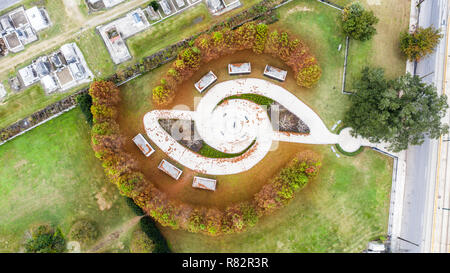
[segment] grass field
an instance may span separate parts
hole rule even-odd
[[[144,171],[159,188],[166,190],[170,196],[180,196],[183,201],[222,207],[228,203],[248,199],[297,152],[303,149],[314,149],[322,158],[322,168],[318,177],[296,196],[290,204],[273,215],[262,218],[258,225],[246,233],[216,238],[163,228],[163,232],[175,252],[360,252],[370,240],[387,233],[387,227],[392,168],[392,160],[369,149],[356,156],[336,158],[329,146],[293,145],[284,143],[248,173],[221,177],[213,199],[210,192],[192,192],[191,179],[194,173],[184,168],[185,173],[178,184],[168,183],[169,178],[149,165],[168,157],[158,150],[146,164]],[[0,166],[0,252],[19,250],[25,232],[33,223],[46,222],[60,225],[66,234],[72,222],[80,217],[91,217],[104,227],[102,236],[129,222],[134,216],[113,186],[105,181],[102,170],[89,145],[89,132],[78,108],[0,147],[0,160],[8,164]],[[343,50],[338,51],[338,46],[345,43],[345,37],[339,32],[338,11],[313,0],[295,0],[279,9],[280,21],[272,26],[297,34],[306,42],[318,59],[323,71],[322,78],[316,88],[309,90],[296,88],[291,79],[282,84],[316,111],[329,128],[342,117],[348,106],[348,97],[340,93],[343,65]],[[149,100],[151,89],[167,68],[167,64],[120,87],[123,95],[122,118],[123,132],[128,135],[144,132],[142,118],[145,113],[155,108]],[[403,27],[396,25],[387,30],[380,29],[373,42],[352,46],[351,53],[353,58],[350,73],[356,73],[363,64],[383,65],[390,75],[403,74],[405,62],[397,56],[393,41],[395,32]],[[175,41],[188,37],[191,33],[188,25],[204,13],[200,8],[190,15],[168,23],[168,32],[144,33],[128,44],[134,53],[144,55]],[[93,57],[89,61],[98,66],[90,69],[106,74],[111,67],[102,51],[96,52],[100,41],[87,37],[80,37],[80,43],[85,42],[82,53]],[[195,97],[199,96],[193,87],[194,78],[181,87],[173,106],[193,109]],[[230,61],[246,61],[249,57],[258,74],[258,65],[273,60],[267,57],[236,54],[234,58],[219,60],[213,66],[224,67]],[[126,251],[132,231],[128,229],[116,244],[101,251]],[[40,99],[29,94],[30,99],[17,100],[16,112]],[[98,193],[113,204],[109,210],[99,211]],[[382,0],[382,6],[388,16],[405,16],[398,10],[388,11],[390,1]],[[221,81],[229,78],[224,68],[216,73]],[[130,141],[128,147],[135,150],[135,156],[143,156]],[[207,23],[206,17],[192,28]],[[204,67],[200,74],[210,68]],[[391,58],[384,62],[385,55]],[[101,58],[97,64],[95,57]]]
[[[0,167],[0,252],[14,252],[20,250],[26,231],[33,225],[40,223],[49,223],[61,227],[63,233],[67,234],[73,222],[80,218],[87,218],[95,221],[100,228],[102,238],[117,227],[135,216],[118,192],[115,186],[106,181],[100,162],[94,157],[90,144],[90,137],[89,128],[80,110],[77,108],[55,119],[0,147],[0,159],[3,163]]]
[[[361,69],[370,63],[375,66],[379,66],[384,68],[388,77],[396,77],[405,73],[406,65],[406,59],[399,50],[399,40],[400,32],[407,30],[409,26],[410,0],[400,1],[394,1],[384,0],[380,1],[378,6],[377,1],[365,0],[360,1],[365,8],[374,11],[375,15],[380,19],[379,23],[376,25],[377,33],[370,41],[363,42],[351,40],[348,62],[347,86],[346,90],[351,91],[353,82],[360,74]],[[343,6],[353,2],[350,0],[335,0],[336,3]]]
[[[2,11],[1,14],[8,12],[22,5],[26,9],[36,6],[45,8],[50,18],[52,25],[48,28],[38,32],[39,39],[44,40],[52,37],[58,34],[63,32],[72,22],[69,20],[67,18],[64,7],[63,0],[24,0],[19,3],[7,9]]]
[[[65,93],[55,93],[51,95],[46,95],[44,89],[39,85],[33,85],[33,86],[21,92],[9,97],[2,103],[0,103],[0,128],[3,128],[10,124],[11,124],[22,118],[32,114],[36,111],[44,108],[50,104],[63,98],[68,95]]]
[[[150,55],[165,47],[200,31],[209,28],[211,24],[222,20],[258,2],[258,0],[243,1],[243,6],[224,15],[215,17],[211,16],[204,4],[200,4],[180,14],[174,16],[158,24],[146,31],[127,40],[131,52],[133,57],[130,61],[117,65],[113,63],[104,43],[93,27],[81,34],[74,35],[74,38],[65,42],[76,42],[83,54],[89,67],[97,78],[105,78],[113,74],[117,69],[133,64],[143,57]],[[0,77],[8,91],[8,98],[0,106],[0,128],[3,128],[49,105],[74,92],[83,88],[83,86],[78,86],[65,92],[47,96],[38,84],[18,93],[12,92],[6,78],[15,74],[18,68],[29,64],[32,60],[24,60],[24,62],[13,67],[8,73],[3,73]],[[63,31],[67,25],[72,23],[66,14],[62,0],[47,1],[45,3],[54,24],[50,30],[42,32],[46,39]],[[28,0],[23,2],[26,7],[36,5],[36,0]],[[80,11],[84,8],[81,4],[81,0],[77,1],[77,7]],[[55,45],[54,49],[46,51],[48,53],[56,49],[61,45]],[[94,14],[99,15],[104,11]]]
[[[289,144],[281,144],[278,150],[269,154],[264,160],[247,173],[231,176],[219,177],[219,188],[214,197],[201,193],[191,193],[185,181],[181,181],[178,186],[171,185],[162,175],[151,179],[161,188],[185,201],[197,204],[207,204],[219,206],[249,198],[260,187],[264,184],[265,179],[272,177],[283,164],[280,159],[287,160],[296,152],[303,149],[315,149],[323,158],[323,167],[317,179],[295,198],[292,203],[272,216],[266,217],[252,230],[244,234],[215,238],[163,228],[164,233],[176,251],[185,252],[234,252],[238,251],[253,252],[358,252],[363,250],[369,240],[386,234],[387,227],[392,168],[392,160],[369,149],[357,156],[336,158],[329,146],[296,146]],[[323,71],[322,78],[316,88],[310,90],[300,89],[288,79],[283,85],[315,110],[330,128],[337,120],[342,119],[348,105],[348,96],[342,95],[340,91],[344,58],[343,51],[338,51],[339,44],[345,44],[345,38],[338,25],[338,11],[312,0],[310,1],[295,1],[279,9],[280,20],[273,27],[287,29],[301,37],[309,46],[318,59]],[[142,130],[142,116],[153,107],[148,99],[152,87],[168,67],[165,66],[122,87],[127,124],[133,133]],[[368,60],[365,56],[372,50],[373,43],[362,44],[352,43],[351,51],[353,58],[354,71],[358,71],[363,65],[376,64],[378,59],[372,56],[388,51],[387,55],[396,55],[383,44],[378,45]],[[259,71],[258,63],[274,61],[264,56],[255,57],[248,53],[246,57],[238,55],[234,58],[224,58],[202,69],[206,71],[212,68],[221,81],[230,78],[221,67],[232,61],[246,61],[249,57],[255,71]],[[193,101],[198,95],[190,82],[177,89],[178,95],[171,107],[179,108],[181,103],[193,110]],[[396,58],[383,65],[394,74],[401,74],[405,65],[401,58]],[[157,161],[165,156],[156,153]],[[205,71],[195,74],[196,79]]]
[[[257,225],[246,233],[213,238],[202,235],[162,228],[163,233],[171,244],[175,252],[359,252],[364,250],[368,241],[386,234],[387,228],[389,201],[389,195],[391,183],[392,161],[372,150],[368,150],[354,158],[336,158],[328,146],[316,146],[315,150],[323,155],[322,167],[317,178],[310,182],[306,188],[297,194],[291,203],[271,216],[263,217]]]

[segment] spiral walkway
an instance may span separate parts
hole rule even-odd
[[[226,175],[239,173],[249,170],[265,157],[269,151],[273,141],[281,141],[310,144],[339,144],[350,152],[360,147],[360,143],[354,141],[347,131],[343,130],[342,136],[331,133],[320,118],[313,110],[284,88],[263,79],[247,78],[216,83],[202,98],[195,111],[169,110],[155,110],[147,113],[144,117],[144,124],[148,137],[164,152],[172,159],[197,172],[212,175]],[[177,119],[194,121],[198,134],[209,146],[226,153],[239,153],[249,147],[254,140],[255,142],[250,149],[240,156],[232,158],[207,158],[192,151],[182,145],[160,126],[158,119]],[[261,106],[247,100],[239,99],[232,99],[218,105],[224,98],[248,93],[261,95],[278,102],[306,123],[310,129],[310,134],[292,133],[274,131],[266,110]]]

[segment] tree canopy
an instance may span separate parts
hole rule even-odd
[[[410,61],[418,61],[429,54],[433,52],[434,49],[438,44],[443,36],[439,29],[435,29],[432,27],[424,28],[418,27],[413,33],[405,32],[402,33],[400,39],[400,47],[401,51],[405,54]]]
[[[32,238],[26,242],[25,247],[27,253],[60,253],[65,251],[65,240],[59,228],[57,228],[55,232],[51,227],[44,225],[40,225],[36,230],[32,232]]]
[[[379,19],[374,15],[373,11],[367,11],[358,3],[354,3],[345,7],[342,11],[342,18],[341,16],[343,32],[347,35],[356,40],[365,41],[371,39],[372,36],[376,34],[376,30],[374,25],[378,23]]]
[[[353,128],[352,135],[359,135],[376,143],[385,142],[390,143],[389,149],[396,152],[406,149],[409,144],[416,145],[422,144],[426,136],[435,139],[448,131],[448,126],[441,123],[441,119],[445,114],[448,107],[446,95],[438,95],[434,86],[422,83],[419,77],[407,74],[393,80],[386,80],[384,76],[384,70],[380,68],[365,68],[362,72],[362,76],[355,84],[356,91],[351,97],[352,104],[344,119],[344,123]]]

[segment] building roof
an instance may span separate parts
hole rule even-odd
[[[38,75],[43,76],[49,75],[50,73],[50,64],[47,57],[42,57],[38,59],[35,64],[35,69],[38,74]]]
[[[36,72],[31,65],[28,66],[23,68],[18,71],[19,74],[25,86],[28,86],[40,80]]]
[[[161,0],[163,1],[159,1],[159,5],[160,5],[163,11],[166,15],[168,15],[172,13],[172,11],[168,2],[166,1],[168,0]]]
[[[10,49],[14,49],[14,48],[22,46],[22,44],[19,39],[18,34],[16,32],[12,32],[4,36],[7,43]]]
[[[24,11],[23,8],[18,9],[10,13],[10,15],[9,15],[13,24],[15,28],[19,28],[25,25],[28,25],[29,23],[26,16]]]
[[[36,6],[26,10],[25,12],[32,27],[35,31],[40,31],[48,27],[49,27],[49,23],[47,19],[39,8]]]
[[[54,78],[50,75],[47,75],[41,78],[41,83],[44,88],[47,92],[52,92],[59,88]]]
[[[65,44],[60,48],[61,50],[61,52],[66,60],[67,63],[72,63],[77,61],[77,55],[72,44]]]
[[[7,93],[5,88],[3,84],[0,83],[0,101],[4,99],[6,97]]]
[[[6,30],[11,29],[9,28],[13,28],[13,27],[8,16],[7,16],[0,18],[0,24],[1,24],[3,29]]]
[[[175,0],[177,4],[178,7],[181,8],[185,6],[185,4],[183,0]]]
[[[63,69],[55,73],[58,80],[62,88],[63,87],[67,85],[70,84],[74,81],[74,79],[70,70],[69,67],[64,67]]]
[[[73,76],[76,80],[80,80],[85,78],[85,72],[86,72],[83,67],[80,63],[72,63],[68,65],[71,71]]]

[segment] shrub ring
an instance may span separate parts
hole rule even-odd
[[[243,231],[255,225],[259,217],[268,214],[285,205],[293,198],[295,192],[302,189],[312,177],[316,175],[321,164],[314,153],[305,151],[280,172],[278,176],[271,179],[251,200],[229,205],[225,210],[208,207],[198,207],[170,199],[145,178],[138,168],[131,155],[126,152],[123,147],[123,139],[118,130],[117,116],[120,97],[118,88],[112,82],[98,81],[92,84],[89,91],[93,101],[91,109],[95,130],[92,130],[92,146],[96,156],[102,161],[108,179],[117,186],[121,194],[131,198],[149,215],[164,226],[212,235],[226,234]],[[238,50],[252,49],[256,53],[265,53],[276,55],[295,71],[298,85],[308,88],[313,86],[320,79],[321,71],[316,60],[309,52],[306,46],[297,39],[291,40],[286,32],[279,34],[276,30],[269,34],[266,25],[260,24],[248,23],[232,31],[227,29],[199,36],[193,43],[194,47],[187,48],[180,53],[162,80],[157,92],[153,92],[153,99],[163,98],[162,104],[170,103],[173,98],[173,91],[177,85],[189,78],[198,70],[201,63],[206,63],[221,56],[231,54]],[[293,179],[282,177],[293,173],[298,176]],[[104,127],[95,126],[102,122]],[[291,169],[283,174],[283,170]]]

